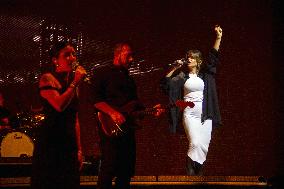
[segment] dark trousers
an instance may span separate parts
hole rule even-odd
[[[136,148],[135,135],[134,131],[129,131],[120,137],[112,138],[105,136],[103,132],[99,129],[100,139],[101,139],[100,144],[102,155],[101,161],[101,165],[99,171],[97,187],[99,189],[111,189],[112,183],[113,178],[115,178],[115,189],[130,189],[130,182],[131,178],[134,174],[135,170],[136,154]]]

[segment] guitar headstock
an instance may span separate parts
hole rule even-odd
[[[195,105],[193,102],[189,101],[177,100],[176,102],[175,100],[175,105],[180,108],[183,109],[185,109],[187,107],[193,108]]]

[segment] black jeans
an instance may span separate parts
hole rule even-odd
[[[108,137],[99,129],[100,140],[101,138],[100,145],[102,154],[101,165],[99,171],[97,187],[99,189],[111,189],[112,185],[112,181],[116,176],[115,183],[115,189],[126,189],[130,188],[130,178],[134,175],[135,170],[136,154],[136,147],[135,134],[132,130],[119,137],[113,138]]]

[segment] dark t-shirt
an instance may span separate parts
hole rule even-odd
[[[99,133],[101,146],[102,156],[107,158],[102,158],[101,169],[101,175],[102,175],[99,179],[109,178],[109,174],[120,175],[126,178],[134,175],[135,170],[136,152],[135,129],[131,129],[136,125],[131,121],[132,119],[126,116],[126,121],[122,128],[124,132],[120,137],[110,138],[103,134],[101,127],[99,127]],[[111,106],[116,109],[133,102],[138,102],[136,85],[133,78],[129,76],[128,70],[122,67],[112,66],[108,66],[95,71],[91,81],[92,84],[91,89],[91,100],[93,105],[100,102],[105,102]],[[141,108],[139,107],[134,107],[136,109]],[[100,181],[99,184],[103,181]]]
[[[95,71],[94,75],[92,78],[92,84],[91,89],[92,93],[91,98],[92,103],[95,104],[101,102],[105,102],[112,106],[116,107],[120,107],[126,104],[131,101],[138,100],[137,93],[136,85],[134,79],[130,77],[127,69],[122,67],[112,65],[112,66],[103,68]]]

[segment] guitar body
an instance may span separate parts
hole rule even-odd
[[[123,135],[123,133],[125,133],[127,129],[136,129],[138,126],[136,119],[139,119],[140,115],[140,111],[143,106],[137,101],[132,101],[120,108],[115,108],[116,110],[124,115],[126,119],[126,122],[121,125],[117,125],[108,114],[101,112],[97,112],[98,119],[100,122],[101,127],[105,135],[109,137],[117,137]]]

